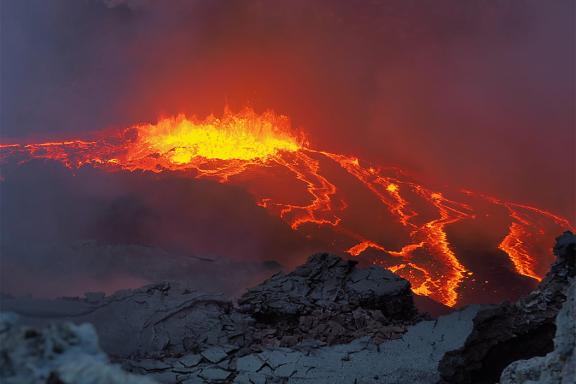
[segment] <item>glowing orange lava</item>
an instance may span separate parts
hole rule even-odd
[[[554,223],[559,227],[573,230],[573,226],[565,219],[546,211],[533,207],[527,205],[504,201],[491,196],[476,194],[471,191],[465,190],[463,192],[469,195],[477,195],[495,204],[506,208],[512,221],[509,227],[508,233],[503,239],[498,247],[509,255],[510,259],[513,264],[516,271],[521,275],[529,277],[539,281],[543,278],[542,274],[537,273],[535,269],[537,260],[531,251],[534,243],[534,238],[540,237],[545,234],[540,222],[543,220]]]
[[[449,306],[457,305],[463,280],[472,275],[457,255],[447,233],[447,228],[461,221],[474,220],[477,214],[475,208],[468,203],[456,201],[405,178],[387,175],[372,166],[363,166],[358,158],[314,149],[309,146],[303,136],[293,133],[287,117],[270,112],[258,114],[249,108],[234,114],[227,110],[221,118],[213,116],[201,119],[181,115],[165,118],[154,124],[142,124],[119,131],[105,138],[90,141],[72,140],[34,144],[0,144],[0,163],[13,159],[24,162],[34,159],[56,160],[72,169],[88,166],[111,170],[162,172],[185,172],[194,176],[213,178],[221,182],[232,182],[231,178],[257,168],[278,167],[292,174],[295,182],[304,186],[309,196],[308,201],[299,203],[284,201],[253,191],[260,205],[287,222],[293,230],[306,231],[307,225],[328,226],[349,240],[351,244],[341,250],[357,257],[370,249],[379,253],[383,259],[374,261],[385,266],[410,281],[414,292],[428,296]],[[542,210],[525,205],[507,202],[488,196],[465,191],[463,196],[472,196],[507,210],[510,221],[509,231],[498,245],[508,256],[517,274],[539,280],[543,277],[537,270],[538,252],[533,244],[550,242],[559,231],[573,228],[567,220]],[[404,230],[409,241],[398,249],[389,249],[376,239],[358,232],[342,218],[350,206],[339,193],[337,182],[331,179],[322,167],[323,162],[329,162],[338,167],[368,190]],[[550,225],[554,225],[554,231],[543,230]],[[422,211],[420,206],[426,206],[427,214]]]
[[[189,164],[199,158],[225,160],[265,160],[275,156],[281,151],[295,152],[300,149],[300,143],[286,131],[277,128],[285,121],[271,114],[261,117],[257,116],[252,112],[247,112],[243,115],[237,116],[227,112],[222,120],[212,116],[204,121],[194,122],[182,115],[172,118],[163,119],[155,125],[149,124],[138,127],[139,135],[129,156],[141,152],[142,148],[146,151],[151,151],[161,153],[173,163],[182,165]]]

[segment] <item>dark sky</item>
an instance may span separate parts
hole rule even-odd
[[[383,164],[400,164],[427,181],[486,192],[510,199],[538,205],[574,219],[576,198],[575,121],[575,2],[571,0],[540,1],[384,0],[380,1],[310,0],[207,0],[201,1],[1,0],[1,139],[6,140],[33,140],[51,137],[79,136],[89,131],[154,120],[161,115],[183,112],[201,115],[221,112],[226,102],[235,109],[249,104],[260,110],[271,108],[288,116],[307,133],[314,147],[353,154]]]

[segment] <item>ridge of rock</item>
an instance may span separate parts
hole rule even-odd
[[[318,253],[310,257],[307,262],[288,274],[278,273],[259,285],[249,290],[238,300],[243,311],[262,317],[288,317],[305,315],[317,310],[349,311],[359,308],[381,310],[386,317],[406,319],[416,314],[409,282],[387,270],[373,266],[361,269],[356,268],[357,262],[352,260],[344,260],[337,256],[325,253]]]
[[[576,282],[573,282],[568,291],[568,297],[561,310],[556,318],[556,333],[554,339],[554,350],[543,357],[536,357],[526,360],[521,360],[514,362],[507,367],[503,372],[500,379],[500,384],[527,384],[531,383],[552,384],[570,384],[576,382]]]
[[[494,383],[498,381],[505,367],[514,361],[545,355],[553,350],[553,339],[556,328],[555,320],[567,296],[568,290],[576,275],[576,237],[571,231],[567,231],[556,239],[556,244],[553,251],[557,258],[547,275],[533,292],[514,303],[506,303],[481,310],[474,320],[474,328],[461,348],[446,353],[438,366],[442,378],[441,383],[475,384]]]
[[[0,318],[0,382],[7,384],[24,384],[47,383],[70,384],[153,384],[157,383],[150,378],[131,374],[124,371],[117,365],[110,364],[106,355],[99,347],[96,332],[93,326],[89,324],[76,325],[69,323],[52,324],[43,328],[23,326],[18,323],[18,317],[12,313],[2,312]]]
[[[33,322],[58,319],[93,323],[98,330],[102,346],[109,354],[121,358],[154,358],[200,352],[214,346],[230,345],[247,352],[270,346],[291,346],[310,339],[326,344],[344,343],[359,337],[368,336],[380,340],[397,338],[406,331],[406,327],[419,320],[413,302],[409,282],[379,267],[357,268],[357,263],[327,254],[312,255],[306,263],[287,274],[278,274],[249,291],[240,300],[240,310],[221,296],[197,292],[175,282],[167,282],[149,285],[138,289],[120,291],[110,296],[87,294],[85,298],[34,301],[3,299],[4,307],[19,313]]]
[[[120,292],[110,296],[91,294],[82,299],[63,299],[23,305],[21,301],[3,301],[4,307],[20,310],[27,322],[36,323],[58,320],[93,323],[100,334],[103,348],[127,370],[148,376],[162,383],[208,383],[247,384],[266,383],[395,384],[414,382],[425,384],[446,383],[492,383],[499,380],[501,371],[512,361],[552,352],[554,331],[557,331],[557,349],[567,357],[570,342],[562,339],[564,325],[555,328],[555,318],[559,322],[567,316],[558,313],[565,302],[569,287],[575,281],[576,236],[568,232],[558,238],[554,249],[557,259],[550,272],[534,292],[517,302],[488,307],[470,306],[433,320],[421,321],[424,316],[416,314],[408,282],[378,267],[358,268],[356,263],[328,254],[317,254],[292,272],[277,274],[249,291],[239,299],[239,307],[219,296],[202,294],[175,283],[162,283]],[[508,368],[502,380],[523,374],[521,362]],[[565,366],[553,365],[555,370],[564,373]],[[552,380],[550,384],[565,384]]]

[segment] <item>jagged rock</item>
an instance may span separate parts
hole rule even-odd
[[[13,302],[4,299],[3,305],[24,315],[31,315],[27,320],[36,321],[41,315],[44,321],[65,320],[93,323],[99,333],[102,347],[108,353],[117,358],[128,358],[135,359],[164,357],[168,355],[182,355],[188,353],[198,353],[211,347],[244,343],[245,329],[252,321],[249,317],[234,310],[231,302],[223,300],[221,296],[204,294],[190,290],[176,283],[160,283],[133,290],[125,290],[101,299],[97,304],[83,299],[63,299],[47,301],[35,301],[22,306],[22,301]],[[42,308],[50,308],[52,312],[47,312]]]
[[[210,362],[215,363],[217,363],[223,360],[228,356],[224,348],[220,347],[212,347],[202,352],[201,355],[205,358]]]
[[[247,372],[255,372],[259,370],[265,363],[257,356],[253,355],[249,355],[239,358],[236,362],[236,366],[237,370]]]
[[[279,273],[249,291],[240,298],[239,303],[244,311],[262,317],[280,318],[285,317],[298,317],[319,310],[328,310],[346,312],[359,308],[379,310],[387,317],[404,319],[414,317],[415,311],[409,283],[405,280],[384,269],[376,267],[357,270],[355,261],[345,260],[333,255],[322,253],[311,256],[305,264],[288,274]]]
[[[569,231],[558,237],[554,250],[557,259],[550,271],[535,291],[513,304],[507,303],[480,311],[474,321],[474,330],[468,337],[463,347],[447,353],[440,363],[439,368],[443,383],[456,383],[460,384],[477,383],[492,383],[497,382],[504,368],[514,361],[543,355],[552,351],[555,328],[554,320],[566,299],[567,292],[576,274],[576,236]]]
[[[202,359],[202,356],[198,354],[189,354],[184,356],[179,359],[179,363],[185,367],[194,367],[199,364]]]
[[[408,282],[379,267],[356,269],[355,263],[328,254],[318,254],[293,272],[285,275],[278,275],[250,291],[240,300],[242,311],[220,296],[199,293],[177,283],[158,283],[138,289],[121,291],[113,295],[89,294],[86,298],[47,300],[4,299],[2,305],[23,315],[30,321],[70,320],[76,322],[92,322],[99,333],[103,349],[116,358],[136,360],[172,356],[180,356],[191,353],[203,355],[205,359],[213,359],[206,350],[227,345],[241,350],[244,354],[267,348],[296,345],[310,338],[330,344],[344,343],[359,337],[369,336],[378,341],[399,338],[406,330],[406,326],[418,322]],[[272,313],[271,308],[276,308],[273,317],[275,321],[263,316],[263,307],[266,313]]]
[[[398,338],[406,330],[405,326],[416,322],[417,318],[409,283],[405,280],[377,266],[358,270],[356,261],[344,260],[336,256],[324,253],[311,256],[305,264],[288,274],[277,274],[248,292],[239,299],[240,310],[257,318],[260,331],[256,331],[255,338],[265,340],[264,346],[293,346],[307,339],[316,339],[331,344],[347,342],[356,338],[368,335],[378,340]]]
[[[552,349],[555,317],[564,301],[567,288],[574,279],[576,237],[569,232],[559,238],[555,250],[558,260],[535,292],[518,302],[483,309],[473,306],[430,321],[423,321],[415,312],[407,282],[380,268],[356,269],[355,263],[325,254],[316,255],[292,273],[277,275],[250,291],[240,299],[240,309],[218,296],[202,294],[172,283],[163,283],[117,293],[108,297],[93,293],[86,298],[28,302],[4,298],[3,306],[19,309],[29,322],[62,320],[91,321],[102,335],[103,347],[129,370],[146,374],[163,383],[291,383],[369,383],[396,384],[409,382],[431,384],[440,381],[461,383],[496,382],[503,367],[513,359],[533,356],[535,352],[544,354]],[[569,343],[557,337],[558,351],[569,351]],[[524,374],[519,363],[506,372]],[[554,372],[560,372],[559,365],[551,365]],[[0,335],[6,327],[0,320]]]
[[[211,382],[218,382],[223,381],[228,378],[231,374],[231,372],[225,370],[218,367],[209,367],[204,369],[200,372],[199,376],[205,379],[206,381]]]
[[[334,384],[403,384],[407,383],[434,384],[439,378],[436,368],[439,361],[445,352],[460,347],[473,327],[472,321],[480,307],[473,306],[457,311],[433,321],[424,321],[408,328],[407,332],[398,340],[392,340],[378,345],[367,337],[361,338],[348,343],[335,345],[299,345],[295,348],[272,348],[240,357],[233,352],[230,366],[225,368],[204,359],[195,371],[191,371],[183,383],[199,383],[206,384],[232,381],[237,384],[269,383]]]
[[[118,366],[109,364],[107,356],[98,348],[98,339],[94,328],[89,324],[76,325],[67,323],[54,324],[42,329],[17,325],[17,316],[9,313],[0,313],[0,382],[7,384],[34,384],[47,383],[70,384],[155,384],[152,379],[127,373]]]
[[[537,357],[527,360],[521,360],[513,363],[506,368],[503,372],[500,380],[500,384],[571,384],[576,382],[576,283],[573,282],[568,291],[568,297],[556,319],[556,334],[554,340],[555,349],[544,357]]]

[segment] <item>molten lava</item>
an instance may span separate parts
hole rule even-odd
[[[558,231],[573,228],[566,219],[536,208],[462,190],[462,201],[456,201],[437,191],[431,190],[395,172],[388,172],[365,166],[355,157],[313,149],[306,142],[303,136],[292,133],[288,118],[271,112],[258,115],[251,108],[235,114],[227,110],[221,118],[211,116],[202,120],[181,115],[162,119],[158,123],[138,125],[92,141],[72,140],[34,144],[0,144],[0,163],[13,159],[23,162],[33,159],[57,160],[72,170],[86,165],[111,170],[162,172],[184,172],[193,176],[213,178],[221,182],[240,182],[232,178],[256,169],[279,168],[294,175],[294,183],[304,187],[308,195],[306,201],[285,201],[248,185],[249,190],[255,195],[258,205],[277,215],[289,224],[293,230],[307,231],[313,226],[328,227],[348,244],[341,249],[356,257],[369,251],[379,253],[373,262],[381,264],[410,281],[414,292],[428,296],[449,306],[455,306],[459,299],[459,292],[464,280],[474,277],[454,250],[447,229],[460,222],[476,220],[482,210],[471,203],[471,199],[505,210],[509,221],[508,233],[503,235],[498,248],[507,254],[517,274],[537,280],[541,279],[547,265],[542,266],[542,247],[548,248]],[[336,180],[325,169],[327,162],[341,170],[369,192],[403,230],[408,241],[400,247],[391,248],[350,223],[345,216],[352,209]]]
[[[261,116],[256,116],[252,110],[247,110],[238,116],[227,111],[222,119],[211,116],[202,121],[188,120],[183,114],[173,118],[164,119],[155,124],[137,126],[138,134],[137,140],[129,149],[128,157],[137,158],[139,154],[152,152],[163,154],[172,164],[186,165],[199,159],[238,160],[250,161],[257,160],[265,161],[283,151],[295,152],[301,148],[301,143],[294,137],[290,135],[287,129],[289,123],[286,118],[269,112]]]

